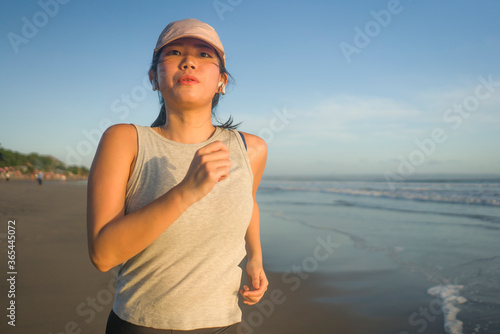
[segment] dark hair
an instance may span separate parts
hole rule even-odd
[[[220,127],[228,129],[235,129],[242,123],[233,124],[233,119],[231,115],[226,122],[222,123],[218,118],[215,112],[215,108],[219,101],[220,97],[220,93],[216,93],[212,99],[211,113],[212,119],[216,121]],[[166,111],[165,102],[162,95],[158,89],[159,103],[161,107],[160,112],[157,118],[151,125],[151,127],[163,126],[166,122]],[[226,74],[228,78],[228,82],[233,83],[234,81],[232,77],[226,69],[219,55],[217,53],[218,63],[219,61],[220,74]],[[158,62],[162,49],[160,49],[155,55],[150,68],[150,71],[153,71],[155,78],[157,73],[157,66]]]

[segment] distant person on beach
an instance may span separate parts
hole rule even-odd
[[[41,186],[43,181],[43,175],[45,174],[41,171],[39,172],[38,172],[37,176],[37,180],[40,186]]]
[[[104,272],[118,266],[115,300],[108,318],[106,333],[211,333],[228,334],[240,332],[242,315],[238,303],[238,293],[245,304],[254,305],[262,298],[269,284],[263,269],[258,206],[254,198],[266,165],[267,147],[262,139],[254,135],[237,131],[231,117],[223,124],[213,125],[215,107],[228,82],[223,44],[212,27],[195,19],[186,19],[170,23],[161,33],[153,53],[149,76],[153,89],[159,92],[161,108],[158,118],[149,126],[119,124],[109,127],[102,137],[92,164],[88,180],[87,222],[89,254],[94,266]],[[245,256],[248,285],[241,286],[242,262]]]
[[[10,174],[8,171],[5,175],[5,176],[7,183],[10,179]]]

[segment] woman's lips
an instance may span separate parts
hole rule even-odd
[[[183,75],[185,76],[181,76],[181,78],[179,78],[178,82],[183,85],[193,85],[199,83],[199,80],[195,77],[191,75]]]

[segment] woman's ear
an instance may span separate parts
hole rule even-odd
[[[149,72],[149,79],[152,85],[153,91],[156,91],[158,88],[158,86],[154,71],[151,69]]]
[[[219,93],[223,95],[225,94],[225,88],[227,84],[228,80],[228,76],[225,72],[224,74],[221,74],[219,78],[219,81],[217,93]]]
[[[219,81],[222,81],[224,84],[226,86],[228,82],[228,77],[227,73],[222,73],[224,74],[220,74],[219,79],[220,77]]]

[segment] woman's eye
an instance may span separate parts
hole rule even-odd
[[[180,52],[177,50],[171,50],[165,55],[180,55]]]
[[[203,57],[208,58],[212,58],[212,56],[208,53],[204,52],[200,52],[202,53],[200,54],[202,58]]]

